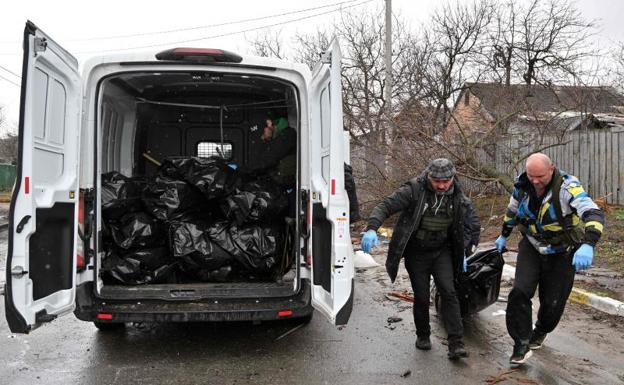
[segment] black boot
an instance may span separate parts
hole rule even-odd
[[[417,336],[417,339],[415,344],[417,349],[424,350],[431,350],[432,346],[429,336]]]
[[[456,360],[462,357],[468,357],[468,353],[465,348],[463,341],[460,340],[458,341],[449,342],[448,348],[449,348],[448,354],[448,358],[452,360]]]

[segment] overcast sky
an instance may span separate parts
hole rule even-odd
[[[225,1],[159,0],[110,0],[99,2],[84,0],[28,1],[4,0],[0,17],[0,106],[4,106],[4,115],[10,123],[17,123],[19,111],[19,88],[21,69],[21,41],[26,20],[30,20],[82,61],[100,51],[165,44],[162,48],[178,46],[217,47],[241,53],[249,52],[247,40],[272,25],[273,30],[281,29],[283,37],[287,38],[297,32],[310,32],[329,23],[338,13],[339,3],[354,10],[383,9],[384,0],[321,0],[317,1],[301,0],[229,0]],[[621,24],[624,13],[624,0],[578,0],[574,3],[587,20],[597,20],[601,28],[595,42],[605,48],[618,41],[624,41],[624,29]],[[410,22],[414,29],[429,17],[439,0],[392,0],[393,13]],[[273,15],[265,19],[239,23],[234,22]],[[121,35],[140,35],[111,39],[99,39]],[[199,28],[224,23],[230,24],[213,27]],[[151,32],[178,31],[156,34]],[[178,30],[194,28],[183,32]]]

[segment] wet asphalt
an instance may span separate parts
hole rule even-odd
[[[297,322],[265,323],[256,326],[248,323],[210,324],[206,323],[128,325],[125,329],[112,332],[99,332],[92,324],[80,321],[69,314],[26,335],[11,335],[4,318],[4,298],[0,312],[0,384],[466,384],[484,384],[488,380],[506,384],[619,384],[624,382],[624,328],[620,320],[570,304],[557,331],[547,338],[545,347],[534,355],[526,367],[511,372],[507,363],[511,348],[504,324],[504,297],[509,289],[508,284],[502,287],[502,301],[466,320],[466,343],[471,357],[456,362],[447,360],[444,333],[432,307],[433,350],[426,352],[416,350],[410,303],[386,296],[389,292],[406,290],[408,281],[403,268],[396,283],[390,284],[382,267],[357,272],[354,310],[348,326],[341,328],[330,325],[318,312],[309,324],[283,336],[297,326]],[[0,264],[3,275],[6,244],[6,231],[0,235]],[[401,322],[388,323],[388,317],[401,317]]]

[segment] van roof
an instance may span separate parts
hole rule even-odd
[[[139,63],[152,62],[157,63],[156,54],[167,48],[161,48],[161,49],[137,52],[121,52],[92,57],[81,63],[82,71],[86,74],[95,67],[101,64],[110,63],[128,63],[135,62]],[[231,65],[234,67],[239,66],[252,66],[283,69],[296,71],[304,74],[305,77],[309,76],[310,70],[305,64],[291,62],[274,58],[262,57],[247,55],[241,55],[243,60],[239,63],[219,63],[219,67]],[[208,62],[206,65],[210,65]]]

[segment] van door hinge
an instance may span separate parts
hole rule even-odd
[[[35,57],[38,52],[44,52],[47,48],[47,39],[45,38],[37,38],[37,36],[34,40],[34,47],[33,47],[35,55]]]
[[[21,278],[23,275],[28,274],[28,271],[25,271],[23,267],[21,266],[15,266],[11,271],[11,275],[16,277]]]

